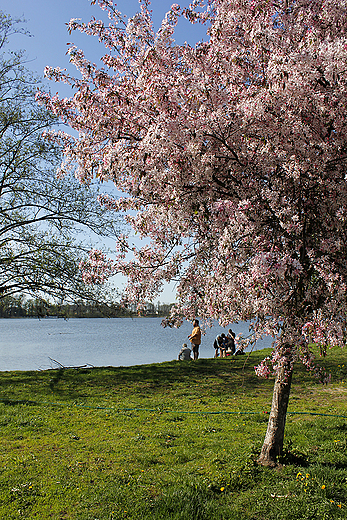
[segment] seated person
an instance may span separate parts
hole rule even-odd
[[[191,360],[191,349],[184,343],[178,355],[178,360]]]

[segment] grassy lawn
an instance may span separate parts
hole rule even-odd
[[[298,365],[295,372],[287,420],[285,454],[280,467],[273,469],[260,467],[254,462],[264,439],[271,402],[273,381],[258,380],[252,367],[264,357],[264,352],[228,359],[202,359],[197,362],[176,362],[130,367],[55,370],[32,372],[0,372],[0,518],[101,520],[130,519],[186,520],[267,519],[347,519],[347,457],[346,444],[347,422],[347,352],[335,349],[322,362],[332,374],[332,383],[324,388]]]

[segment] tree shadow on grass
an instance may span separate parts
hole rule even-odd
[[[190,388],[195,386],[202,393],[208,391],[210,395],[228,395],[228,393],[238,392],[242,386],[250,390],[258,389],[270,383],[259,379],[254,372],[253,365],[243,370],[243,362],[233,363],[224,360],[202,359],[197,361],[179,362],[175,361],[152,365],[144,365],[132,367],[106,367],[102,369],[95,369],[98,376],[95,380],[95,385],[106,385],[110,388],[129,384],[129,380],[136,385],[144,385],[148,389],[161,391],[166,388],[171,388],[178,384],[186,385]]]
[[[253,366],[261,356],[257,355],[252,358],[244,370],[244,359],[239,358],[225,359],[201,359],[196,362],[191,361],[183,362],[173,361],[155,364],[140,365],[125,367],[60,368],[43,371],[0,373],[0,388],[4,391],[10,391],[15,399],[19,393],[33,394],[42,396],[46,396],[48,392],[58,392],[61,397],[75,398],[81,396],[88,389],[89,394],[94,389],[106,389],[116,391],[127,386],[134,388],[143,386],[144,391],[160,391],[178,384],[186,384],[209,392],[213,395],[217,394],[224,395],[229,392],[235,392],[242,386],[252,390],[264,385],[264,381],[258,379],[253,370]]]
[[[279,463],[282,465],[290,465],[304,467],[308,467],[310,465],[308,455],[297,450],[293,449],[289,447],[284,447],[282,455],[279,458]]]
[[[24,400],[13,399],[9,399],[3,398],[5,399],[0,399],[0,403],[5,405],[7,406],[26,405],[37,406],[39,403],[36,401],[29,400],[23,399]]]
[[[91,396],[94,388],[100,392],[104,389],[115,392],[128,387],[135,391],[142,388],[145,393],[161,392],[167,388],[171,389],[178,384],[193,386],[203,394],[207,392],[212,396],[225,396],[232,392],[237,393],[241,390],[254,391],[265,390],[271,392],[273,382],[260,379],[256,376],[253,368],[263,357],[264,353],[256,352],[249,356],[242,356],[223,359],[200,359],[196,362],[190,361],[184,362],[172,361],[162,363],[124,367],[60,368],[35,372],[20,372],[0,374],[0,386],[5,392],[7,387],[11,387],[11,393],[21,393],[23,389],[27,395],[33,393],[37,396],[47,396],[47,391],[58,393],[60,397],[71,398],[85,397],[84,392]]]

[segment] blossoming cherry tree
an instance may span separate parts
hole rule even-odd
[[[55,137],[63,143],[65,159],[61,172],[74,167],[81,182],[113,180],[122,197],[101,196],[99,201],[112,211],[123,211],[138,236],[148,239],[137,250],[125,235],[119,238],[118,254],[112,266],[100,252],[91,252],[91,260],[84,265],[86,280],[97,281],[107,272],[120,271],[129,277],[125,298],[140,303],[155,296],[167,281],[177,280],[178,301],[167,321],[172,325],[199,315],[207,320],[218,319],[221,325],[250,319],[255,337],[270,333],[275,339],[273,354],[256,369],[259,375],[275,374],[275,387],[267,434],[258,460],[263,464],[275,464],[283,448],[284,428],[294,362],[301,360],[324,381],[329,377],[314,367],[309,339],[325,347],[345,344],[346,306],[347,191],[346,174],[347,148],[346,109],[347,13],[345,0],[207,0],[206,5],[197,0],[183,10],[175,3],[155,34],[148,0],[140,0],[140,11],[127,21],[109,0],[99,0],[99,5],[109,17],[109,23],[94,19],[86,24],[72,19],[68,28],[96,36],[107,48],[100,67],[88,61],[82,51],[71,45],[70,58],[80,76],[74,79],[61,69],[46,68],[47,77],[73,85],[74,97],[63,99],[41,92],[37,97],[79,134],[60,133]],[[180,17],[206,25],[207,39],[195,45],[175,45],[174,32]]]

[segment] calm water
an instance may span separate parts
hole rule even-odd
[[[95,366],[126,366],[175,360],[183,342],[189,343],[187,337],[192,329],[191,323],[184,323],[180,329],[161,328],[161,318],[101,318],[71,319],[67,320],[50,318],[41,320],[35,319],[0,319],[0,371],[13,370],[36,370],[58,367],[51,359],[55,360],[65,366],[79,366],[89,364]],[[217,325],[207,331],[200,348],[200,357],[204,358],[213,357],[214,353],[213,344],[214,338],[224,330]],[[247,335],[249,326],[245,323],[239,323],[232,326],[234,332]],[[257,343],[256,350],[271,346],[271,339],[267,338]]]

